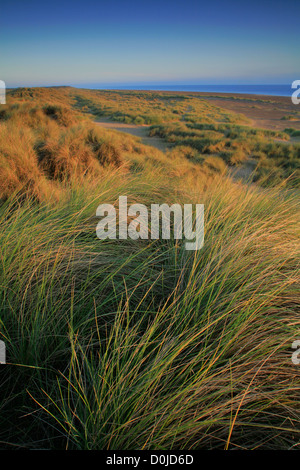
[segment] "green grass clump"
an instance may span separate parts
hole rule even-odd
[[[266,186],[275,185],[280,183],[289,187],[299,188],[300,180],[300,145],[298,144],[293,145],[276,142],[277,143],[259,144],[257,147],[259,156],[263,155],[263,158],[259,158],[259,162],[254,176],[255,180],[259,180],[261,185]]]
[[[299,137],[300,135],[300,130],[297,130],[293,128],[287,128],[286,127],[285,132],[288,134],[292,137]]]
[[[88,186],[74,192],[72,198],[55,206],[43,205],[34,209],[31,203],[12,208],[9,201],[1,210],[2,273],[0,286],[2,338],[6,341],[9,361],[14,364],[14,385],[9,401],[2,395],[0,408],[10,426],[0,440],[16,444],[26,441],[29,447],[81,449],[141,449],[254,448],[286,448],[292,446],[299,430],[298,371],[292,364],[290,346],[298,332],[296,311],[299,306],[298,266],[299,206],[296,198],[283,198],[279,191],[270,190],[268,199],[260,192],[248,189],[224,180],[200,196],[206,208],[206,236],[204,249],[189,255],[182,245],[171,242],[134,243],[102,242],[95,237],[95,207],[100,202],[114,202],[118,193],[130,193],[145,203],[152,201],[154,187],[143,193],[143,185],[132,181],[126,188],[116,175],[112,186],[112,175],[103,180],[95,198]],[[20,413],[28,415],[22,429],[13,424]],[[157,198],[167,200],[167,187],[155,188]],[[187,201],[186,195],[178,193],[176,201]],[[12,387],[7,369],[7,387]]]

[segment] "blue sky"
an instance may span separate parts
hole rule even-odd
[[[1,8],[0,33],[0,78],[9,86],[62,85],[94,86],[98,84],[141,84],[145,83],[196,84],[239,84],[290,83],[300,77],[300,0],[225,1],[153,0],[148,2],[144,0],[53,1],[8,0]]]

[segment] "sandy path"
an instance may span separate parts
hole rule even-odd
[[[101,119],[94,122],[104,128],[118,131],[133,135],[140,138],[142,143],[145,145],[149,145],[154,147],[161,151],[165,152],[165,151],[172,146],[159,137],[149,137],[149,125],[140,125],[121,123],[116,121],[112,121],[108,119]],[[251,183],[253,173],[258,162],[250,157],[244,164],[240,165],[233,169],[229,169],[228,174],[236,181],[241,181],[245,183]],[[271,124],[269,120],[267,125],[262,127],[263,121],[255,120],[252,117],[250,126],[257,127],[274,128],[274,123]],[[279,142],[287,144],[299,143],[300,139],[298,136],[287,141],[279,139],[274,139],[275,142]]]
[[[164,152],[171,147],[162,138],[158,137],[151,137],[148,135],[150,126],[146,125],[138,125],[122,123],[116,121],[112,121],[108,119],[101,119],[94,122],[104,128],[117,131],[126,133],[140,138],[143,144],[152,146]],[[256,166],[257,162],[253,159],[249,159],[243,164],[233,169],[229,169],[228,173],[234,181],[241,181],[245,183],[251,183],[251,176]]]
[[[152,137],[149,136],[149,131],[150,125],[138,125],[122,123],[116,121],[112,121],[107,119],[102,119],[94,122],[104,128],[117,131],[122,132],[133,135],[140,138],[142,143],[145,145],[149,145],[154,147],[161,151],[165,152],[169,147],[170,149],[170,144],[166,143],[162,138],[156,136]]]

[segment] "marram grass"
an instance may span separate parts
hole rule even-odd
[[[0,117],[0,247],[0,338],[6,343],[8,366],[1,366],[0,397],[0,447],[6,448],[53,449],[294,449],[299,447],[299,417],[300,367],[292,363],[292,342],[299,337],[299,231],[299,193],[297,188],[298,147],[273,143],[274,138],[288,136],[250,128],[245,118],[215,107],[209,102],[192,96],[153,93],[97,93],[68,89],[22,89],[8,93],[8,109]],[[197,252],[186,252],[183,243],[165,240],[143,241],[100,241],[96,236],[96,207],[102,203],[116,203],[120,195],[127,195],[129,203],[200,203],[205,205],[205,246]],[[173,146],[165,153],[144,145],[135,137],[101,129],[91,122],[90,116],[108,116],[121,121],[153,124],[152,132],[161,134]],[[234,181],[226,175],[229,165],[242,164],[250,155],[258,161],[257,171],[271,188]]]
[[[8,202],[1,211],[1,316],[2,334],[8,346],[10,362],[14,364],[14,388],[7,375],[7,383],[14,393],[9,397],[1,394],[1,412],[12,430],[1,437],[1,441],[33,447],[80,449],[272,448],[291,448],[299,443],[299,370],[291,361],[291,344],[299,332],[299,207],[296,197],[284,197],[279,190],[267,190],[269,194],[224,180],[203,195],[206,212],[205,248],[190,254],[177,244],[159,241],[143,243],[101,241],[96,238],[94,221],[89,221],[87,214],[93,215],[94,197],[85,193],[85,206],[75,212],[77,194],[61,205],[40,205],[33,208],[30,202],[11,209]],[[15,424],[16,417],[8,413],[12,401],[16,411],[24,413],[25,430]],[[106,201],[115,200],[114,190],[104,192]]]

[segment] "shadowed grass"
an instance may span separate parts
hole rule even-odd
[[[268,192],[268,199],[261,192],[225,181],[201,196],[206,208],[206,236],[204,249],[191,255],[180,245],[169,242],[102,242],[94,236],[95,223],[89,220],[101,199],[114,202],[118,192],[130,190],[113,184],[95,198],[85,190],[85,204],[75,191],[71,200],[55,207],[23,205],[11,212],[9,205],[2,209],[2,280],[1,301],[2,331],[8,347],[10,362],[24,365],[19,373],[26,376],[27,398],[23,397],[23,409],[32,409],[35,400],[44,411],[32,414],[32,423],[45,439],[44,420],[55,427],[46,447],[58,432],[63,438],[59,444],[67,448],[162,449],[216,447],[289,447],[298,432],[298,412],[299,372],[291,363],[290,345],[298,331],[299,321],[296,312],[299,301],[299,244],[299,207],[295,198],[284,199],[278,191]],[[144,195],[137,182],[131,187],[145,204],[152,196],[150,183]],[[165,188],[156,190],[163,201]],[[176,201],[186,200],[184,192]],[[18,241],[12,239],[13,233],[18,233]],[[24,364],[35,368],[26,370]]]

